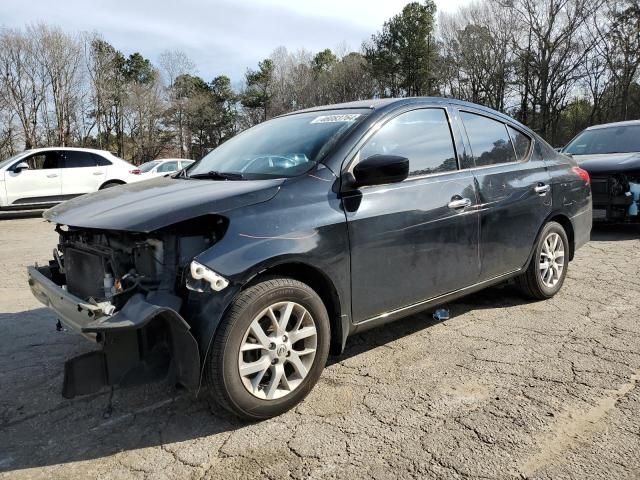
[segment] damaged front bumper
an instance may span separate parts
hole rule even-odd
[[[187,388],[194,390],[198,388],[200,376],[200,357],[196,340],[191,333],[189,324],[175,311],[170,308],[151,303],[141,294],[133,295],[119,311],[115,312],[113,306],[108,302],[91,304],[68,292],[56,282],[57,277],[55,269],[48,267],[28,267],[28,280],[32,292],[37,299],[56,313],[62,323],[71,330],[94,340],[101,345],[102,349],[76,357],[66,362],[63,395],[67,398],[95,392],[105,386],[119,385],[124,386],[144,383],[168,375]]]

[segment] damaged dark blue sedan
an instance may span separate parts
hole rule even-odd
[[[514,279],[527,296],[545,300],[560,291],[575,251],[589,240],[592,219],[589,175],[570,158],[558,153],[532,131],[503,114],[465,102],[435,98],[374,100],[316,108],[286,115],[258,125],[233,138],[190,167],[174,175],[114,188],[74,199],[45,212],[45,218],[55,224],[61,240],[48,267],[29,267],[29,283],[36,298],[55,311],[63,324],[97,342],[99,349],[66,362],[63,393],[67,397],[90,393],[109,385],[130,385],[165,377],[196,392],[204,382],[221,405],[244,418],[259,419],[281,414],[301,401],[317,382],[330,352],[340,354],[349,335],[425,310],[495,284]]]

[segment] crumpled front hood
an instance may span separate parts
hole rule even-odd
[[[168,177],[162,177],[151,180],[114,187],[72,199],[48,210],[43,214],[44,218],[52,222],[76,227],[141,232],[150,232],[183,221],[203,215],[221,213],[237,208],[267,201],[274,197],[284,179],[240,181],[228,181],[176,179]]]
[[[583,169],[587,170],[590,174],[603,173],[621,173],[631,171],[640,171],[640,153],[618,153],[614,154],[586,155],[574,155],[573,157]]]

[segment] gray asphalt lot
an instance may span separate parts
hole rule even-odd
[[[194,478],[538,478],[640,478],[640,227],[613,227],[596,229],[591,243],[577,253],[562,292],[550,301],[530,303],[509,287],[493,288],[450,305],[452,319],[437,324],[427,312],[349,339],[345,354],[331,359],[318,385],[300,407],[280,417],[259,423],[244,423],[220,410],[213,401],[158,384],[115,391],[111,416],[106,414],[108,392],[69,401],[60,397],[63,360],[93,348],[84,338],[55,331],[55,317],[33,299],[27,287],[25,269],[30,263],[47,261],[57,238],[51,226],[38,218],[0,219],[0,478]]]

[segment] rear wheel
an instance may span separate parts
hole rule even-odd
[[[300,402],[311,390],[320,376],[328,357],[330,332],[328,315],[321,299],[310,287],[301,282],[286,278],[276,278],[263,281],[242,292],[220,325],[207,361],[207,374],[217,401],[224,407],[239,416],[248,419],[264,419],[284,413]]]
[[[564,229],[558,222],[549,222],[543,229],[540,236],[533,256],[526,272],[517,279],[518,286],[525,295],[537,299],[547,299],[553,297],[561,288],[566,277],[569,257],[569,241]]]

